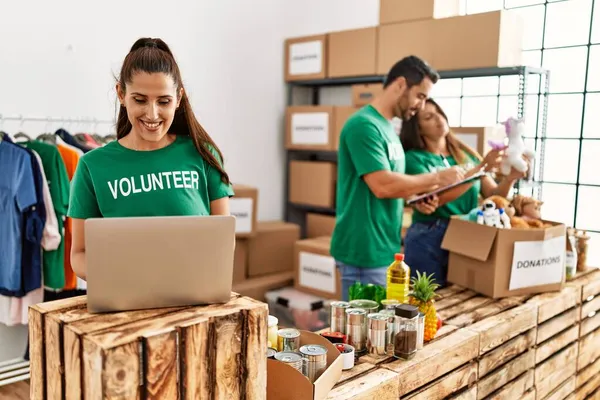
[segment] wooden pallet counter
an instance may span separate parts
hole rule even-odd
[[[491,299],[455,285],[439,290],[440,297],[436,303],[439,314],[444,318],[444,325],[432,342],[428,343],[409,361],[400,360],[387,356],[381,357],[361,356],[352,370],[344,372],[345,379],[340,380],[327,399],[357,400],[362,399],[402,399],[423,400],[451,399],[462,400],[514,399],[537,400],[579,400],[600,398],[600,270],[589,270],[570,281],[562,291],[531,296],[522,296],[499,299]]]
[[[39,304],[30,308],[31,376],[31,399],[140,399],[179,398],[183,399],[226,398],[264,399],[266,395],[266,324],[268,309],[266,304],[233,293],[229,303],[197,307],[182,307],[99,314],[87,313],[85,296]]]

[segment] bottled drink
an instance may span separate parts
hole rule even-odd
[[[388,267],[387,274],[387,299],[394,299],[404,304],[408,304],[408,300],[410,281],[410,268],[404,261],[404,254],[396,253],[394,262]]]

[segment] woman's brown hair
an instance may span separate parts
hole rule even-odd
[[[406,151],[417,149],[420,150],[426,150],[426,144],[422,137],[417,114],[409,120],[403,122],[400,135],[400,139],[405,152]],[[462,141],[450,130],[446,138],[447,147],[449,152],[459,165],[468,161],[468,154],[480,161],[484,158],[474,149]],[[449,123],[447,116],[437,102],[432,99],[427,99],[426,103],[432,104],[440,115]]]
[[[142,38],[136,41],[131,48],[129,54],[125,57],[118,80],[121,88],[125,91],[126,83],[132,82],[133,75],[140,72],[149,73],[164,73],[172,77],[179,92],[184,87],[178,65],[168,45],[160,39]],[[229,184],[230,180],[223,167],[224,161],[223,155],[215,143],[196,118],[185,90],[184,89],[179,107],[175,113],[174,119],[169,131],[177,135],[191,137],[195,147],[204,160],[219,172],[223,182]],[[128,135],[132,128],[131,124],[128,118],[126,109],[122,104],[119,110],[117,122],[117,138],[120,139]],[[221,162],[216,158],[211,149],[217,153]]]

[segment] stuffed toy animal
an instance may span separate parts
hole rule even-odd
[[[503,161],[500,167],[500,173],[505,176],[509,175],[512,168],[520,172],[524,173],[528,170],[528,165],[524,158],[524,157],[532,161],[535,157],[535,152],[526,146],[523,137],[524,136],[525,124],[522,118],[518,120],[512,117],[503,123],[508,140],[508,144],[506,150],[506,157]],[[504,143],[497,143],[493,141],[489,141],[490,146],[494,149],[504,148]],[[530,169],[529,174],[529,178],[530,180],[532,171]]]
[[[531,228],[543,228],[552,225],[543,222],[541,219],[541,207],[543,202],[527,196],[520,195],[516,195],[512,201],[517,217],[521,217]]]
[[[504,209],[510,220],[511,228],[530,229],[530,226],[523,218],[515,216],[516,212],[514,205],[507,199],[501,196],[497,195],[492,195],[486,199],[493,201],[498,209]]]
[[[498,228],[504,228],[511,229],[510,219],[506,213],[503,208],[497,208],[495,203],[491,200],[487,199],[483,203],[480,209],[477,214],[477,223]]]

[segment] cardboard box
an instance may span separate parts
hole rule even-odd
[[[524,25],[522,18],[515,11],[503,10],[448,18],[436,20],[432,20],[433,26],[434,39],[431,44],[434,53],[431,63],[436,69],[445,71],[452,70],[491,67],[502,67],[517,66],[522,64],[522,52]]]
[[[358,29],[334,32],[330,33],[328,39],[328,47],[327,78],[351,77],[376,75],[377,30],[376,26],[367,28]]]
[[[248,264],[248,240],[243,238],[236,238],[236,245],[234,255],[233,284],[247,280]]]
[[[342,299],[342,294],[341,277],[334,260],[330,253],[330,237],[319,237],[321,238],[306,239],[297,241],[295,245],[295,276],[294,287],[299,290],[317,296],[327,299]]]
[[[291,106],[286,109],[286,148],[292,150],[312,150],[335,151],[339,148],[339,140],[341,131],[348,118],[359,109],[351,106]]]
[[[352,98],[353,106],[357,107],[361,107],[366,105],[370,103],[376,96],[383,92],[383,83],[378,84],[357,84],[351,86],[352,94]]]
[[[490,126],[488,127],[450,127],[451,131],[462,141],[477,151],[480,155],[484,156],[492,149],[488,142],[490,140],[503,142],[506,137],[503,127],[495,126]]]
[[[515,296],[562,290],[565,279],[566,226],[555,222],[552,227],[541,229],[501,229],[478,224],[458,218],[452,218],[442,243],[442,248],[450,252],[449,261],[448,281],[473,290],[492,298]]]
[[[460,15],[460,0],[380,0],[380,25],[399,22],[403,22],[417,20],[445,18]]]
[[[317,380],[313,384],[299,371],[288,365],[279,361],[271,359],[267,359],[267,399],[272,400],[319,400],[327,398],[330,391],[341,378],[343,365],[341,355],[334,345],[326,339],[316,333],[305,331],[300,331],[300,346],[308,344],[315,344],[327,347],[327,368]]]
[[[230,214],[236,217],[236,237],[250,237],[254,235],[256,227],[257,215],[258,189],[251,186],[239,184],[234,184],[233,188],[235,195],[230,200]]]
[[[336,217],[328,215],[312,213],[306,213],[306,226],[307,230],[306,234],[307,238],[314,238],[327,236],[328,237],[332,236],[336,221]]]
[[[424,20],[383,25],[378,27],[377,74],[383,75],[387,75],[391,67],[404,57],[412,55],[418,56],[434,66],[434,48],[433,43],[440,39],[437,34],[434,23],[439,20]]]
[[[289,201],[293,203],[326,208],[333,208],[335,205],[335,185],[337,177],[337,172],[336,165],[330,162],[310,161],[297,161],[295,160],[290,162],[289,179]]]
[[[300,228],[297,224],[279,221],[259,221],[257,224],[256,234],[253,238],[249,239],[248,272],[248,277],[252,278],[264,275],[278,273],[288,271],[293,271],[294,266],[293,262],[295,242],[300,239]]]
[[[314,79],[325,79],[327,72],[327,63],[328,35],[324,34],[293,38],[285,40],[285,67],[284,74],[286,82],[292,81]]]
[[[282,273],[267,275],[257,278],[248,279],[242,282],[234,283],[232,288],[233,292],[239,293],[240,295],[252,298],[256,300],[264,302],[266,293],[272,290],[283,288],[292,285],[294,277],[294,272],[288,271]]]

